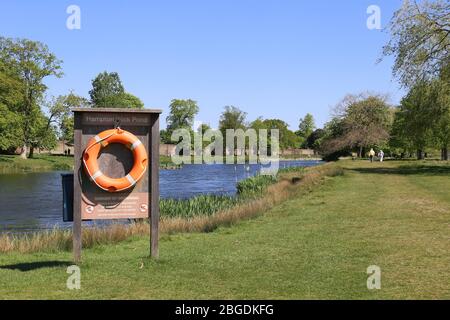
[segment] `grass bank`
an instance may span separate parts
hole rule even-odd
[[[317,179],[326,166],[308,169],[312,175],[297,181],[295,173],[289,173],[277,184],[284,184],[286,188],[279,187],[268,194],[278,204],[257,209],[252,220],[241,221],[228,227],[219,227],[208,233],[195,233],[161,234],[160,261],[148,259],[148,237],[136,234],[117,244],[99,245],[84,250],[81,268],[81,290],[68,290],[66,268],[71,262],[71,252],[39,252],[24,254],[13,252],[0,255],[0,298],[96,299],[100,298],[149,299],[271,299],[446,299],[450,298],[449,222],[450,218],[450,164],[423,162],[401,162],[369,163],[365,161],[346,161],[338,164],[345,169],[345,175]],[[371,264],[381,267],[381,290],[367,290],[367,270]]]
[[[5,173],[31,172],[48,171],[54,170],[69,171],[73,170],[74,160],[73,156],[68,156],[45,154],[35,154],[33,158],[23,159],[19,156],[15,155],[0,155],[0,174]],[[169,156],[160,156],[160,167],[163,169],[176,169],[180,167],[174,164]]]
[[[37,171],[65,170],[73,170],[73,157],[67,156],[44,154],[35,154],[33,158],[23,159],[19,156],[13,155],[0,155],[0,173],[32,172]]]

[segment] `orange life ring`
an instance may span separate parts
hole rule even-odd
[[[105,130],[89,140],[88,145],[83,154],[83,160],[85,171],[93,182],[100,188],[109,192],[117,192],[126,190],[132,187],[141,179],[147,168],[148,159],[146,150],[143,144],[136,136],[129,132],[118,128],[115,129]],[[131,170],[126,176],[119,178],[111,178],[103,174],[100,170],[97,159],[102,148],[106,147],[109,143],[118,143],[123,144],[132,150],[134,158],[134,164]]]

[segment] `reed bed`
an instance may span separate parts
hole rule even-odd
[[[202,215],[209,216],[217,212],[222,211],[235,206],[242,201],[239,197],[224,196],[218,195],[202,195],[187,199],[160,199],[160,209],[161,217],[172,218],[191,218],[198,215]]]
[[[298,196],[319,184],[326,178],[343,174],[343,169],[335,164],[327,164],[306,169],[300,168],[294,169],[290,168],[281,170],[277,177],[263,176],[257,176],[241,181],[238,185],[238,193],[237,197],[215,196],[202,196],[191,199],[173,201],[161,200],[161,209],[160,232],[164,234],[171,234],[183,232],[210,232],[221,226],[230,226],[239,221],[249,219],[260,215],[272,207],[290,198]],[[53,230],[28,234],[0,234],[0,253],[12,252],[65,251],[72,249],[72,230],[53,229]],[[141,236],[149,234],[150,227],[147,219],[129,224],[114,224],[101,228],[95,227],[83,229],[83,247],[88,248],[104,244],[114,244],[134,236]]]

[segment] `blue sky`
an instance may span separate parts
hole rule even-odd
[[[392,14],[401,4],[401,0],[331,0],[305,1],[264,0],[116,1],[37,1],[11,0],[0,3],[0,35],[10,37],[22,37],[43,42],[63,61],[64,78],[60,79],[47,79],[48,95],[66,94],[71,89],[87,98],[92,79],[103,70],[118,72],[127,91],[140,97],[148,108],[160,108],[164,110],[161,127],[164,127],[170,101],[174,98],[191,98],[199,102],[200,112],[197,120],[216,126],[224,105],[235,105],[248,113],[248,121],[259,117],[284,119],[295,131],[299,119],[309,112],[313,114],[319,127],[330,118],[330,110],[344,95],[368,90],[390,94],[392,103],[398,103],[404,93],[391,75],[392,58],[376,64],[382,48],[388,39],[388,34],[379,30],[370,30],[366,27],[367,7],[373,4],[380,6],[382,26],[386,26]],[[81,30],[66,29],[67,7],[72,4],[78,5],[81,10]]]

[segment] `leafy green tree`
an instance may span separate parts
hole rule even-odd
[[[96,105],[96,107],[100,107],[121,108],[142,109],[144,106],[143,102],[137,97],[129,93],[121,93],[119,94],[107,97],[104,98],[99,105]]]
[[[116,72],[107,73],[109,72],[105,71],[98,74],[95,79],[92,80],[92,88],[89,92],[90,98],[92,103],[94,107],[108,107],[105,104],[110,97],[119,95],[125,93],[125,90],[120,78],[119,74]]]
[[[191,129],[193,125],[195,117],[199,113],[199,108],[196,101],[189,99],[185,100],[179,99],[173,99],[170,104],[170,113],[166,119],[167,125],[167,131],[171,134],[174,130],[183,128],[186,129]]]
[[[349,155],[351,151],[351,148],[345,145],[342,141],[342,137],[345,135],[346,131],[344,123],[344,119],[342,117],[334,116],[330,121],[325,124],[324,129],[324,133],[323,137],[319,139],[318,143],[320,147],[319,148],[319,152],[322,154],[325,161],[336,161],[340,157]]]
[[[332,135],[326,138],[328,141],[323,146],[326,150],[323,151],[327,154],[331,154],[341,150],[357,148],[359,156],[362,157],[365,148],[386,143],[389,139],[389,134],[392,123],[393,115],[393,111],[387,103],[385,97],[377,95],[369,95],[361,94],[356,96],[352,95],[346,96],[337,106],[335,111],[336,115],[334,121],[330,123],[333,126],[331,131]]]
[[[308,137],[306,141],[305,146],[307,148],[313,149],[316,151],[318,151],[320,147],[320,144],[321,140],[325,135],[326,134],[324,129],[319,129],[321,128],[314,130]]]
[[[381,144],[388,141],[389,137],[389,133],[392,123],[392,111],[390,107],[386,102],[385,98],[380,96],[368,96],[362,100],[352,104],[348,108],[344,120],[344,124],[346,131],[344,138],[345,143],[350,147],[359,147],[359,156],[363,157],[363,149],[372,146]]]
[[[233,130],[241,129],[245,130],[246,126],[246,117],[247,113],[234,106],[225,106],[219,120],[219,129],[222,133],[225,138],[226,134],[226,129],[235,129]]]
[[[57,137],[56,126],[50,125],[49,118],[39,109],[35,109],[34,124],[31,131],[30,144],[30,150],[29,157],[32,158],[34,153],[34,149],[43,149],[50,150],[55,148],[57,143]]]
[[[403,85],[410,88],[420,81],[434,78],[439,75],[440,70],[450,61],[449,51],[450,45],[450,21],[449,17],[450,7],[448,0],[422,1],[419,3],[416,1],[404,0],[402,7],[395,12],[390,24],[391,39],[384,48],[383,53],[386,56],[395,56],[395,63],[393,69],[394,75],[398,77]]]
[[[280,119],[267,119],[263,121],[265,128],[269,130],[269,137],[270,135],[270,129],[277,129],[279,132],[279,139],[280,149],[282,150],[290,148],[300,148],[300,142],[297,135],[295,133],[288,129],[288,124]]]
[[[164,129],[160,130],[160,142],[166,144],[172,144],[171,137],[168,131]]]
[[[207,131],[212,129],[210,125],[205,123],[201,123],[195,132],[193,132],[193,142],[195,138],[196,139],[199,139],[203,142],[201,144],[203,149],[208,146],[211,142],[212,141],[205,141],[203,140],[204,136]],[[198,151],[197,149],[196,152]]]
[[[60,133],[60,137],[64,143],[69,143],[73,144],[74,142],[74,120],[73,116],[63,116],[61,120],[60,127],[61,132]]]
[[[415,149],[413,142],[408,136],[406,131],[406,116],[405,118],[406,113],[400,105],[396,110],[394,114],[394,118],[392,127],[390,137],[388,144],[390,149],[396,154],[404,155],[406,153],[410,153],[416,150]]]
[[[0,151],[11,151],[17,147],[18,141],[20,141],[22,137],[21,124],[21,118],[17,113],[10,111],[6,105],[0,103]]]
[[[203,123],[197,128],[197,132],[201,134],[202,135],[204,135],[206,131],[211,130],[211,126],[209,124]]]
[[[89,92],[93,107],[104,108],[110,107],[111,108],[129,108],[140,109],[144,107],[143,102],[138,97],[126,92],[119,75],[115,72],[109,73],[105,71],[96,76],[96,77],[92,82],[92,88]]]
[[[15,73],[11,70],[0,60],[0,151],[11,151],[17,147],[20,143],[22,136],[21,118],[19,114],[15,112],[22,101],[21,89],[22,85],[21,81]]]
[[[289,130],[287,123],[279,119],[267,119],[263,120],[262,118],[258,118],[250,124],[250,127],[256,130],[265,129],[267,130],[269,136],[268,139],[269,148],[270,150],[271,136],[271,129],[277,129],[279,134],[279,146],[282,151],[289,148],[299,148],[301,143],[300,139],[293,131]]]
[[[308,138],[312,133],[315,129],[315,124],[313,116],[309,113],[307,113],[304,118],[300,119],[299,125],[299,129],[300,130],[296,131],[297,136],[299,136],[303,142],[301,147],[308,147],[307,144],[307,140]]]
[[[430,102],[429,85],[425,82],[421,82],[412,88],[404,98],[402,99],[400,109],[395,113],[396,118],[394,122],[395,124],[394,128],[397,141],[402,141],[405,147],[413,148],[416,149],[418,159],[423,159],[423,156],[425,148],[433,145],[433,128],[432,119],[429,107],[431,106]]]
[[[162,138],[168,143],[179,143],[181,139],[181,136],[178,141],[173,141],[172,136],[173,132],[178,129],[184,129],[189,131],[191,138],[191,145],[193,145],[194,139],[194,132],[192,128],[194,122],[195,116],[199,113],[199,108],[196,101],[189,99],[185,100],[181,99],[172,99],[169,107],[170,109],[169,115],[166,118],[167,126],[166,130],[162,132],[163,134]]]
[[[433,81],[430,88],[431,102],[431,108],[429,108],[429,112],[431,112],[435,119],[433,122],[433,132],[437,142],[437,146],[441,149],[441,160],[447,161],[449,158],[450,134],[450,63],[441,74],[440,78]]]
[[[24,39],[19,39],[15,40],[8,38],[0,37],[0,60],[5,67],[19,79],[21,84],[20,89],[21,103],[16,105],[12,111],[17,112],[21,119],[21,143],[23,146],[22,157],[26,159],[27,153],[27,147],[30,147],[30,155],[33,156],[33,149],[36,144],[36,138],[41,130],[40,125],[41,121],[37,121],[36,116],[39,120],[42,112],[39,104],[47,88],[43,80],[50,76],[61,77],[61,61],[57,59],[55,55],[49,51],[48,47],[42,43]]]
[[[78,107],[89,107],[89,102],[86,98],[79,96],[72,92],[68,93],[70,94],[65,95],[61,95],[49,102],[47,107],[49,116],[47,123],[47,128],[49,128],[53,125],[56,126],[59,132],[59,138],[63,140],[63,143],[68,142],[73,143],[74,139],[73,135],[74,125],[74,121],[71,109]]]

